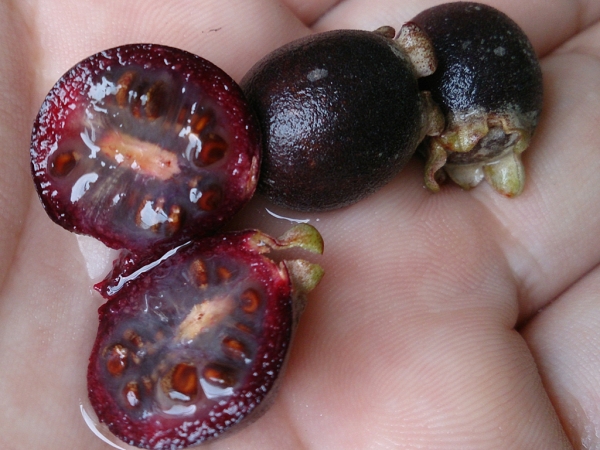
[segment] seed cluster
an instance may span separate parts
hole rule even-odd
[[[76,65],[59,80],[47,96],[34,125],[31,150],[33,172],[40,197],[50,217],[68,230],[96,237],[111,247],[158,253],[190,239],[214,232],[251,198],[256,188],[260,157],[260,137],[257,123],[236,83],[211,63],[181,50],[151,45],[133,45],[111,49],[90,57]],[[215,92],[215,86],[219,86],[222,92]]]
[[[315,228],[303,225],[278,241],[257,231],[233,233],[197,240],[183,246],[162,263],[146,270],[117,289],[103,291],[109,300],[99,309],[100,325],[88,368],[88,386],[90,400],[98,416],[115,435],[142,448],[183,448],[219,436],[248,415],[258,413],[271,394],[285,360],[296,318],[294,306],[293,265],[278,264],[265,256],[265,246],[275,249],[306,245],[307,231],[317,237]],[[294,284],[294,289],[302,289],[302,284]]]
[[[247,378],[258,349],[259,336],[263,333],[262,320],[268,303],[265,295],[258,290],[260,280],[250,275],[247,268],[238,261],[227,260],[227,266],[221,264],[223,256],[200,257],[194,252],[160,276],[162,281],[154,282],[144,290],[144,307],[128,318],[120,318],[117,325],[106,334],[99,351],[104,369],[101,373],[102,381],[122,406],[131,410],[131,414],[139,418],[158,408],[164,414],[175,415],[175,411],[185,411],[191,406],[199,410],[207,410],[216,403],[214,399],[230,393]],[[168,299],[174,285],[177,286],[177,298]]]

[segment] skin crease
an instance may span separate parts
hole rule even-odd
[[[206,447],[212,449],[600,449],[600,358],[596,347],[600,337],[600,217],[599,138],[600,104],[600,3],[569,0],[492,0],[488,1],[521,24],[542,59],[546,99],[540,125],[524,160],[528,178],[523,195],[505,200],[484,183],[468,193],[450,185],[434,196],[422,187],[422,161],[413,161],[390,185],[350,208],[310,216],[277,209],[257,197],[230,227],[259,227],[276,235],[292,224],[269,216],[265,208],[283,215],[310,220],[325,236],[325,256],[315,259],[326,268],[325,279],[309,298],[278,397],[270,410],[252,426]],[[30,180],[28,153],[31,125],[46,92],[65,71],[84,57],[103,49],[132,42],[152,42],[180,47],[209,59],[239,80],[256,60],[280,45],[311,32],[342,28],[373,29],[385,24],[397,27],[437,1],[377,0],[320,1],[230,0],[178,1],[0,0],[0,155],[0,361],[0,449],[105,450],[112,448],[92,434],[80,415],[88,356],[96,332],[99,297],[91,292],[92,283],[76,237],[53,224],[45,214]]]

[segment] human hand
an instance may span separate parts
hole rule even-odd
[[[599,158],[600,138],[596,134],[599,107],[600,3],[496,0],[489,2],[519,22],[541,57],[545,90],[544,112],[530,148],[523,155],[528,178],[522,196],[506,200],[484,184],[467,193],[450,184],[434,195],[422,188],[422,162],[415,159],[389,186],[351,207],[321,214],[300,214],[275,208],[258,196],[236,220],[235,227],[257,227],[276,235],[291,224],[270,215],[266,209],[285,216],[308,220],[324,234],[326,253],[319,261],[327,272],[321,284],[309,297],[277,399],[270,410],[254,424],[236,434],[206,446],[215,449],[362,449],[373,448],[548,449],[600,447],[600,376],[597,343],[600,338],[600,253]],[[89,271],[107,273],[111,255],[54,225],[43,211],[30,178],[28,154],[30,129],[43,97],[60,75],[85,56],[110,47],[133,42],[153,42],[186,49],[213,62],[239,81],[256,60],[280,45],[311,32],[345,28],[373,30],[384,24],[397,27],[437,1],[382,0],[310,1],[136,1],[41,1],[33,2],[0,2],[0,128],[2,164],[0,168],[0,356],[0,448],[5,449],[110,449],[85,425],[80,406],[85,403],[87,359],[96,333],[99,295],[92,293]]]

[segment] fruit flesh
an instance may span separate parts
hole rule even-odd
[[[31,150],[32,168],[38,193],[50,217],[69,231],[87,234],[123,251],[107,278],[95,287],[108,301],[99,309],[100,324],[88,367],[88,396],[99,420],[123,442],[143,448],[168,449],[185,448],[219,436],[254,419],[268,406],[287,356],[291,339],[307,292],[313,289],[324,275],[321,267],[304,260],[284,260],[278,263],[264,256],[270,251],[298,247],[320,254],[323,250],[323,239],[313,227],[299,224],[277,240],[256,230],[198,239],[218,227],[252,196],[257,182],[260,147],[258,126],[235,82],[209,62],[180,50],[144,44],[111,49],[86,59],[65,74],[48,94],[34,125]]]
[[[145,251],[150,247],[165,249],[191,238],[213,231],[238,210],[254,193],[258,177],[260,146],[258,126],[235,82],[211,63],[184,51],[161,46],[139,44],[120,47],[96,54],[81,62],[64,75],[48,94],[34,125],[31,150],[32,169],[40,197],[50,217],[67,230],[94,236],[111,247]]]
[[[294,273],[294,263],[276,263],[264,255],[267,251],[299,246],[317,252],[322,252],[322,240],[313,227],[301,226],[277,240],[256,231],[239,232],[196,241],[182,246],[157,265],[139,273],[113,293],[99,311],[100,323],[88,370],[88,388],[90,401],[99,418],[121,441],[143,448],[166,449],[185,448],[222,435],[239,422],[248,423],[248,416],[256,417],[268,404],[286,357],[295,325],[302,306],[302,295],[316,285],[322,274],[320,267],[304,261],[308,268],[308,283],[302,283]]]
[[[438,69],[433,75],[420,79],[421,87],[430,91],[433,99],[438,103],[446,118],[446,129],[439,136],[425,139],[429,160],[426,168],[425,185],[433,191],[439,190],[438,179],[442,175],[440,168],[462,187],[468,189],[475,186],[484,178],[499,192],[507,196],[516,196],[522,192],[525,180],[520,155],[528,146],[539,118],[542,104],[542,78],[540,66],[530,42],[516,23],[499,11],[489,6],[471,2],[457,2],[439,5],[424,11],[410,21],[419,25],[432,40],[438,60]]]

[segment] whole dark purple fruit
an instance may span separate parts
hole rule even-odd
[[[261,123],[263,135],[263,158],[259,188],[274,203],[296,210],[317,211],[342,207],[353,203],[380,188],[394,177],[406,163],[434,122],[439,125],[440,121],[430,120],[431,104],[427,95],[419,91],[417,77],[431,73],[436,68],[430,45],[417,26],[408,25],[395,40],[393,28],[384,27],[374,32],[351,30],[339,30],[308,36],[281,47],[262,59],[246,74],[241,84]]]
[[[257,183],[260,152],[259,129],[239,87],[228,75],[208,61],[185,51],[157,45],[139,44],[109,49],[83,60],[67,72],[50,91],[43,103],[34,125],[31,146],[32,169],[38,193],[50,218],[68,230],[97,237],[110,247],[144,251],[152,247],[157,251],[214,230],[242,207],[253,194]]]
[[[499,193],[511,197],[521,194],[524,185],[525,173],[520,155],[528,146],[540,115],[542,104],[542,72],[534,50],[528,38],[515,22],[503,13],[489,6],[470,2],[457,2],[436,6],[422,12],[411,21],[421,27],[431,39],[438,59],[438,69],[434,74],[420,80],[421,87],[431,92],[432,98],[441,107],[446,119],[446,128],[442,134],[427,139],[428,160],[424,182],[433,191],[439,190],[440,168],[458,184],[467,189],[476,186],[484,177]]]
[[[196,445],[242,427],[268,407],[272,398],[289,350],[293,333],[304,304],[306,293],[316,286],[323,274],[322,267],[304,260],[287,260],[277,263],[267,256],[268,251],[297,247],[318,253],[323,251],[323,240],[313,227],[304,224],[294,227],[278,240],[253,230],[204,238],[181,246],[155,264],[140,268],[99,310],[100,323],[88,370],[88,390],[90,402],[98,417],[113,434],[128,444],[155,450],[174,450]]]

